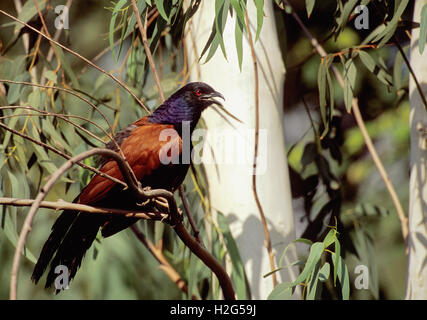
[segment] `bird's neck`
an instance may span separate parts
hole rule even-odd
[[[151,123],[168,124],[173,125],[175,129],[180,135],[185,134],[189,127],[190,133],[192,133],[196,126],[199,119],[200,119],[201,113],[197,108],[191,107],[183,100],[168,100],[160,106],[149,116],[149,120]]]

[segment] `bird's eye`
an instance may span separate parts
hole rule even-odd
[[[199,90],[197,90],[193,93],[197,96],[201,96],[202,94],[203,93]]]

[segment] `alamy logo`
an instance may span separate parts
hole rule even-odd
[[[355,278],[354,282],[355,288],[360,290],[361,289],[369,289],[369,270],[367,266],[365,265],[357,265],[355,268],[354,273],[359,275]]]
[[[67,266],[63,265],[57,265],[54,270],[55,274],[59,274],[55,279],[54,283],[55,289],[60,290],[70,289],[69,288],[68,286],[69,282],[69,271]]]
[[[165,142],[159,152],[159,159],[162,164],[190,164],[190,162],[197,165],[202,163],[204,164],[245,165],[253,166],[254,157],[255,130],[250,128],[244,129],[212,129],[208,130],[200,128],[194,130],[191,135],[190,122],[184,121],[182,125],[181,133],[182,141],[174,129],[163,129],[159,136],[159,141]],[[267,170],[268,136],[268,129],[260,129],[258,133],[258,152],[256,170],[253,174],[260,175],[264,174]],[[190,147],[193,141],[193,148]]]
[[[55,20],[54,24],[55,24],[56,29],[69,29],[69,9],[67,6],[63,5],[59,5],[55,7],[55,13],[58,14],[58,15]]]
[[[367,6],[363,5],[360,5],[355,8],[355,14],[359,15],[355,18],[355,20],[354,25],[357,30],[365,29],[365,30],[369,29],[369,10]]]

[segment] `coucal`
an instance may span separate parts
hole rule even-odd
[[[190,136],[198,121],[203,110],[213,104],[220,104],[214,97],[225,98],[206,83],[194,82],[186,85],[172,95],[150,115],[136,121],[116,134],[115,139],[123,152],[130,166],[143,187],[150,187],[154,189],[164,189],[174,192],[183,181],[190,165],[188,162],[174,160],[169,163],[162,161],[161,156],[166,144],[174,144],[181,160],[184,156],[182,152],[186,152],[183,147],[183,122],[190,126]],[[112,215],[103,215],[66,210],[58,218],[52,227],[51,233],[43,247],[31,277],[37,283],[50,263],[50,269],[47,276],[46,288],[50,287],[58,276],[55,272],[55,268],[59,265],[67,266],[69,281],[73,279],[79,267],[86,252],[91,246],[100,228],[103,237],[108,237],[134,224],[139,219]],[[108,208],[137,209],[137,201],[131,191],[107,178],[95,175],[74,201],[76,203]],[[123,181],[122,175],[115,160],[111,159],[101,159],[100,171]],[[160,136],[165,129],[177,133],[168,140]],[[111,140],[106,147],[118,151],[117,147]]]

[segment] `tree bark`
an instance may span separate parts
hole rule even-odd
[[[411,109],[410,114],[411,137],[410,176],[409,223],[408,252],[408,266],[406,299],[427,299],[427,199],[427,112],[415,83],[414,79],[410,75],[410,81],[409,85]],[[419,38],[419,28],[415,28],[412,33],[410,61],[422,90],[424,96],[427,96],[427,50],[425,50],[421,56],[418,48]],[[421,10],[423,6],[427,4],[427,0],[420,0],[415,2],[413,21],[420,22]]]
[[[252,186],[253,161],[255,145],[255,87],[256,79],[250,45],[246,33],[243,42],[243,61],[241,71],[239,67],[235,41],[235,15],[228,17],[223,35],[227,56],[225,60],[220,47],[210,61],[204,64],[205,57],[197,64],[201,52],[210,34],[215,12],[214,5],[215,1],[202,1],[200,9],[193,18],[186,39],[189,67],[191,71],[190,81],[205,81],[226,97],[224,105],[227,110],[240,119],[242,124],[228,117],[233,126],[228,123],[213,110],[207,110],[203,116],[208,128],[208,143],[204,145],[203,155],[209,187],[209,197],[213,212],[222,212],[226,217],[233,235],[236,240],[245,268],[253,299],[265,299],[273,288],[272,276],[263,278],[271,269],[259,210],[255,202]],[[285,69],[279,46],[272,1],[266,1],[264,5],[264,22],[260,36],[255,46],[259,79],[259,139],[256,183],[257,191],[266,219],[271,238],[276,268],[283,249],[295,238],[292,203],[283,130],[283,88]],[[294,268],[286,268],[277,274],[278,281],[294,281],[298,271]],[[248,1],[247,6],[254,42],[256,30],[256,10],[252,1]],[[283,264],[287,264],[296,260],[296,252],[291,247]],[[205,163],[208,158],[217,163]],[[213,151],[214,157],[210,156]]]

